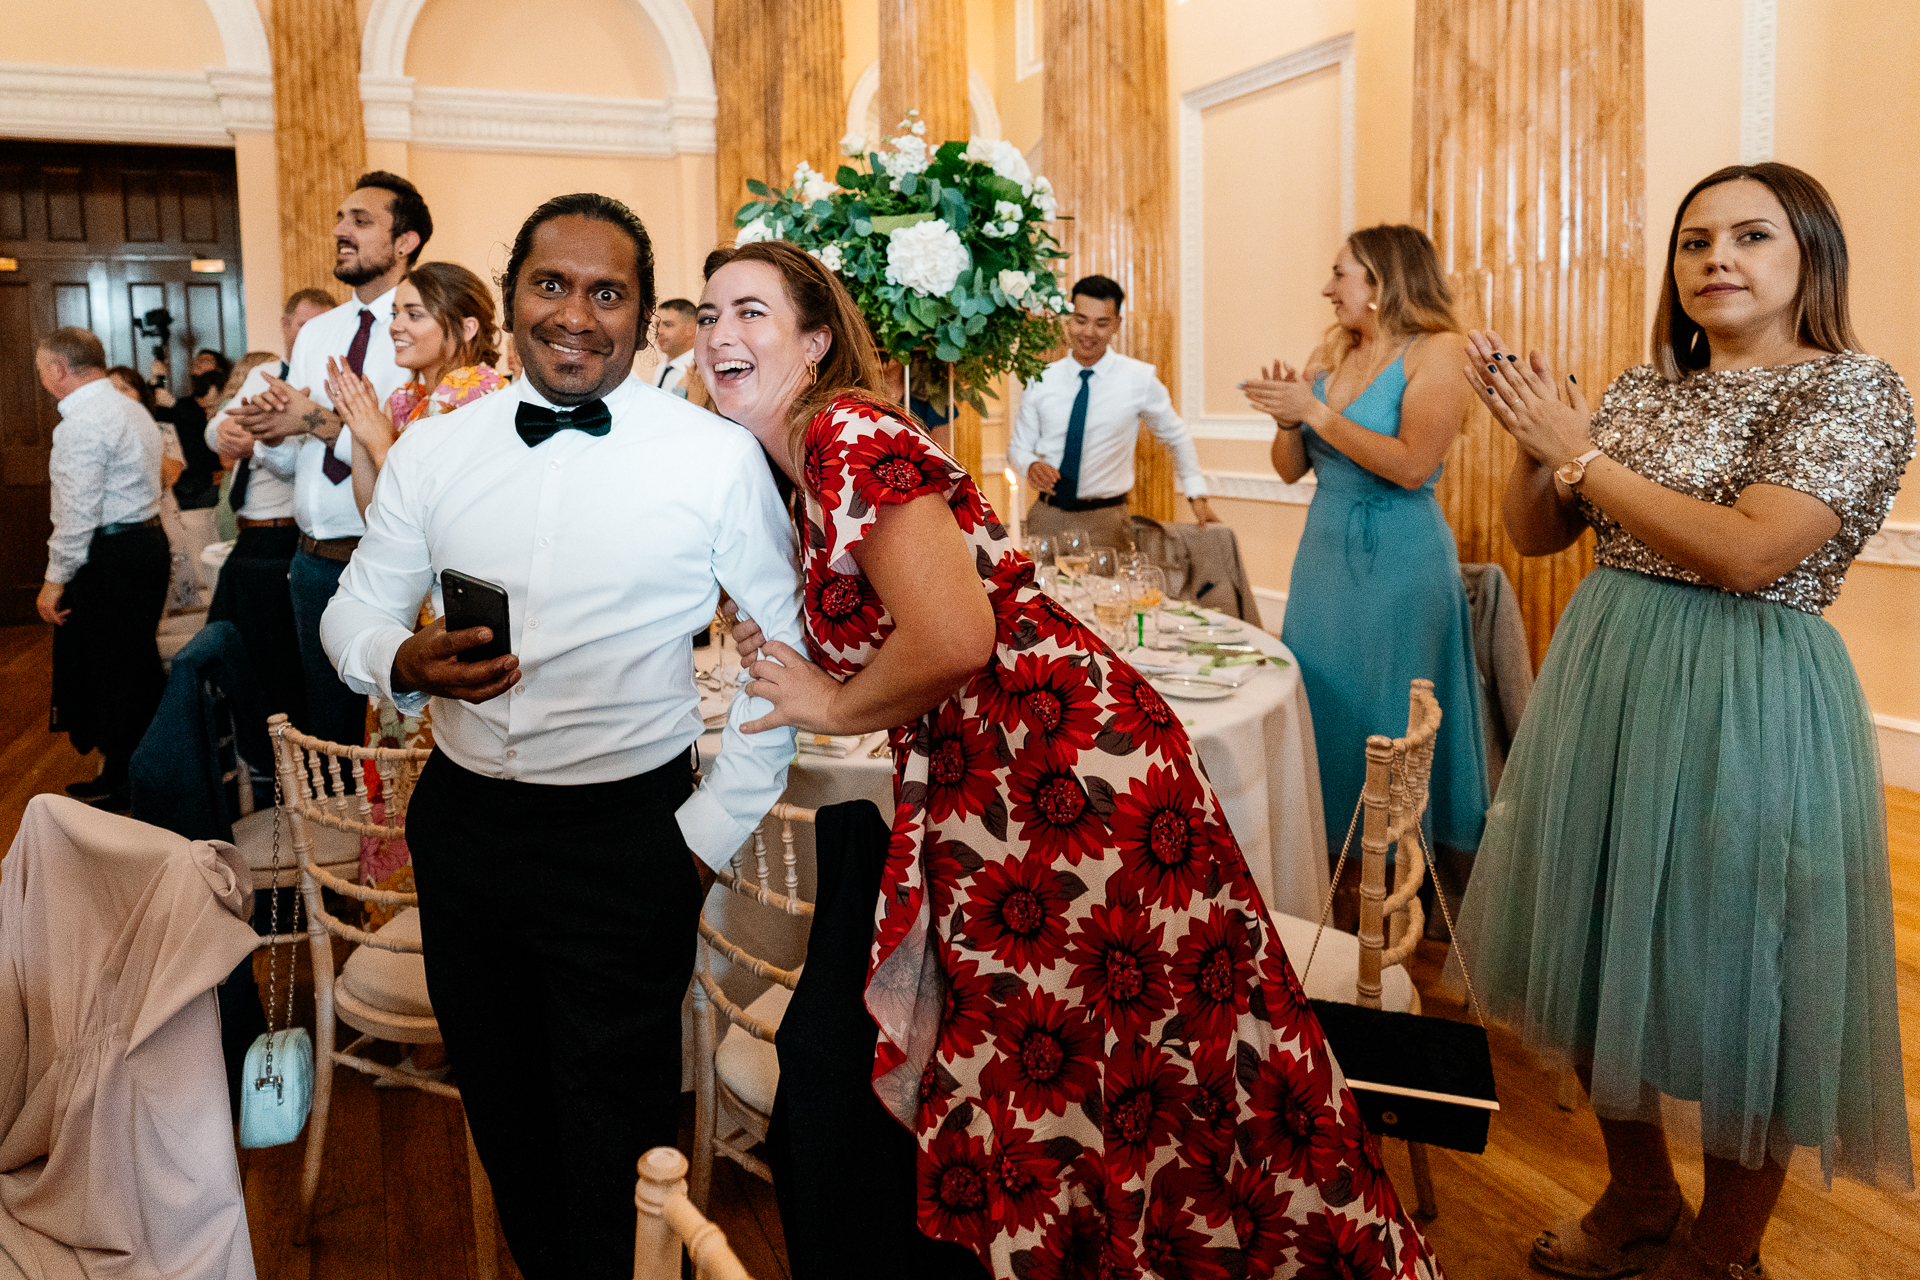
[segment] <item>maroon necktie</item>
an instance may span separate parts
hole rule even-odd
[[[355,375],[362,375],[371,329],[375,318],[371,310],[363,308],[359,313],[359,327],[349,348],[346,360],[348,366]],[[351,475],[351,465],[339,460],[330,446],[325,453],[322,466],[323,474],[332,484],[339,484]]]

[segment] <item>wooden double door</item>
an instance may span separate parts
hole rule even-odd
[[[34,621],[33,599],[43,578],[49,520],[47,464],[58,407],[37,380],[33,353],[38,340],[57,326],[87,327],[102,340],[110,365],[130,365],[145,374],[155,355],[155,339],[139,334],[135,323],[158,309],[169,312],[172,326],[162,355],[169,365],[169,385],[181,391],[192,352],[209,347],[235,360],[246,350],[234,153],[217,149],[0,141],[0,623]]]

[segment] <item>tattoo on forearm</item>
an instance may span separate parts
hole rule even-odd
[[[311,434],[317,432],[328,420],[325,411],[316,407],[308,411],[301,420]]]

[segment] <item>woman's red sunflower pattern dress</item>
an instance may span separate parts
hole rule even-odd
[[[876,1094],[919,1138],[919,1226],[930,1236],[970,1245],[997,1276],[1022,1280],[1439,1277],[1439,1267],[1398,1201],[1177,716],[1142,677],[1032,584],[1031,562],[1017,550],[968,475],[909,422],[856,397],[842,397],[813,420],[806,437],[806,624],[815,660],[842,680],[863,669],[893,626],[851,554],[884,504],[941,495],[972,547],[998,621],[993,659],[957,696],[892,734],[898,805],[877,914],[866,1002],[881,1031],[873,1070]]]

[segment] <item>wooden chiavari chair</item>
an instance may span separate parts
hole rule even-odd
[[[691,1259],[694,1280],[754,1280],[730,1248],[722,1231],[695,1208],[687,1193],[688,1160],[673,1147],[656,1147],[641,1158],[636,1193],[637,1219],[634,1280],[681,1280],[682,1250]]]

